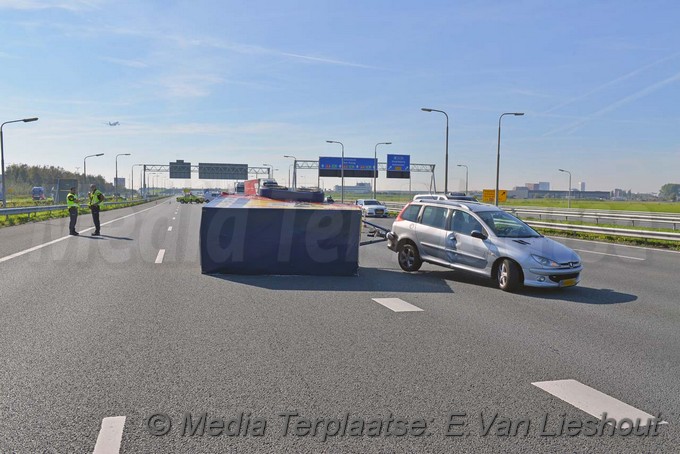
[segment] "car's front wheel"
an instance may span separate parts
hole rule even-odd
[[[408,242],[403,244],[399,247],[398,254],[398,261],[401,268],[405,271],[410,272],[414,272],[420,269],[422,265],[422,261],[420,258],[419,253],[416,246],[412,243]]]
[[[514,261],[507,259],[502,260],[497,269],[497,278],[498,286],[501,290],[509,292],[516,290],[520,285],[521,272],[517,264]]]

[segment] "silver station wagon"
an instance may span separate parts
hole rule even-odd
[[[511,292],[523,285],[535,287],[567,287],[577,285],[582,269],[581,259],[577,253],[560,243],[545,237],[517,218],[493,205],[463,201],[429,200],[409,203],[400,213],[387,236],[387,247],[397,253],[399,265],[404,271],[411,272],[419,270],[423,262],[477,273],[496,280],[500,289]]]

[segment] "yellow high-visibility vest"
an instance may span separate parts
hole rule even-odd
[[[89,193],[89,205],[91,206],[95,205],[99,206],[101,202],[101,201],[104,197],[101,191],[97,189],[93,192]]]
[[[73,207],[78,208],[79,204],[75,194],[73,194],[69,193],[67,196],[67,206],[69,209]]]

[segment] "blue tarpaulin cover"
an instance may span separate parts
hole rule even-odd
[[[274,200],[261,197],[236,195],[218,198],[203,207],[200,229],[200,243],[201,269],[203,273],[237,274],[308,275],[357,275],[361,224],[361,212],[359,207],[350,205],[290,202]]]

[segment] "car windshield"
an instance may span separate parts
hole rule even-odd
[[[504,211],[482,211],[476,213],[496,236],[504,238],[524,238],[541,237],[541,235],[519,219],[511,215]]]
[[[380,205],[380,203],[376,200],[365,200],[364,203],[364,205]]]

